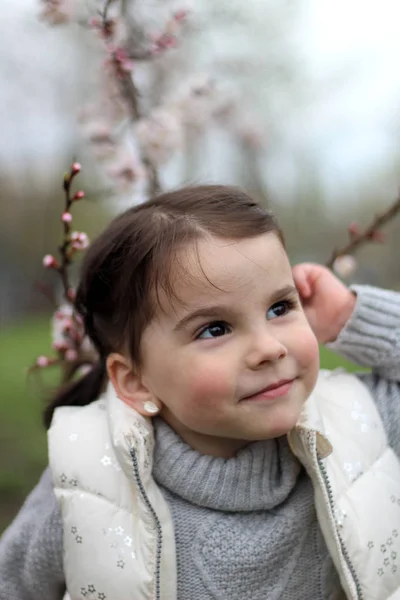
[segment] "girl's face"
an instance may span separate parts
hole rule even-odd
[[[304,314],[294,285],[290,264],[281,243],[275,234],[267,233],[254,238],[232,241],[210,237],[180,251],[176,265],[176,274],[173,283],[178,301],[161,297],[162,308],[143,333],[141,348],[142,361],[140,371],[141,380],[158,405],[162,405],[161,417],[190,445],[204,454],[229,457],[249,441],[279,437],[294,427],[304,403],[314,387],[319,367],[318,345]]]

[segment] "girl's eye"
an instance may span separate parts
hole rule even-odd
[[[267,319],[273,319],[284,316],[294,308],[294,302],[289,300],[285,300],[287,301],[282,301],[275,304],[267,311]]]
[[[206,327],[202,329],[200,333],[195,339],[210,339],[223,336],[231,332],[227,324],[221,321],[222,322],[215,322],[211,323]]]

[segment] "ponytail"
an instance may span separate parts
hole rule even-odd
[[[50,427],[53,415],[56,408],[66,405],[73,406],[85,406],[98,398],[102,391],[106,378],[106,370],[105,361],[100,359],[88,372],[77,380],[71,381],[60,388],[44,411],[43,416],[44,423],[47,429]]]

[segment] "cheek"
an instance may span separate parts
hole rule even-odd
[[[178,401],[180,416],[183,421],[189,422],[194,429],[201,422],[203,426],[209,421],[214,424],[216,417],[222,409],[226,409],[226,401],[235,396],[235,390],[236,380],[226,369],[226,364],[221,364],[214,360],[210,365],[204,364],[195,368],[187,370],[186,373],[177,390],[176,398]]]
[[[302,367],[307,368],[319,369],[319,346],[316,338],[308,324],[306,324],[298,328],[297,327],[294,343],[293,350],[297,360]]]
[[[224,397],[231,392],[235,384],[235,380],[231,373],[226,368],[228,361],[220,362],[216,360],[208,364],[205,364],[200,367],[192,369],[188,372],[186,380],[186,387],[189,394],[192,399],[200,403],[217,401],[218,398]]]

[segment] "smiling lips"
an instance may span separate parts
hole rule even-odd
[[[266,399],[274,399],[287,394],[290,390],[293,385],[294,379],[287,379],[285,380],[281,380],[267,387],[260,390],[255,393],[245,397],[241,400],[254,401]]]

